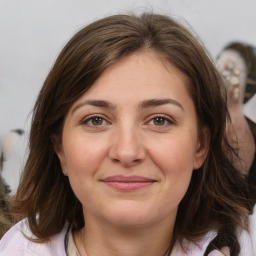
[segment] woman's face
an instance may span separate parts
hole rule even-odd
[[[74,103],[68,113],[64,124],[61,144],[55,147],[63,169],[68,177],[73,190],[83,206],[85,221],[95,220],[108,224],[125,227],[149,225],[160,223],[169,224],[174,223],[178,206],[188,188],[193,170],[201,166],[206,156],[208,149],[208,133],[207,129],[202,128],[202,135],[199,140],[196,114],[193,102],[187,91],[188,81],[186,77],[172,65],[163,60],[156,54],[152,52],[145,53],[135,53],[120,60],[108,68],[86,93]]]

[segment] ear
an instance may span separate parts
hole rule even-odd
[[[67,168],[66,164],[65,155],[63,149],[63,147],[61,139],[59,135],[52,135],[51,138],[51,140],[53,144],[54,150],[59,159],[62,171],[65,176],[67,176]]]
[[[197,169],[201,167],[203,164],[206,158],[209,151],[210,139],[211,139],[210,132],[209,128],[205,126],[201,128],[200,127],[200,132],[198,138],[197,147],[195,156],[193,169]]]

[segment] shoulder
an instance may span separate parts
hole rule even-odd
[[[24,219],[12,227],[3,237],[0,242],[0,256],[8,255],[9,256],[28,256],[26,255],[45,256],[52,255],[61,256],[66,255],[64,246],[64,242],[67,226],[65,226],[63,230],[58,234],[50,238],[49,242],[41,243],[37,243],[29,240],[28,238],[36,238],[31,232],[28,225],[27,219]]]

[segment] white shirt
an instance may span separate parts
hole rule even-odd
[[[68,233],[68,225],[66,224],[61,232],[50,239],[49,242],[43,243],[36,243],[31,241],[24,236],[25,235],[30,238],[34,237],[29,229],[27,219],[24,219],[12,227],[3,237],[0,242],[0,256],[80,256],[72,237],[72,232]],[[256,205],[254,208],[254,214],[249,217],[249,232],[244,230],[236,232],[241,248],[239,256],[256,256]],[[207,233],[204,238],[197,244],[186,241],[184,243],[186,250],[185,253],[177,242],[175,245],[170,256],[203,256],[208,244],[217,236],[215,231]],[[215,250],[211,252],[208,256],[223,256],[223,252],[228,253],[224,255],[229,255],[229,248],[223,248],[222,252]],[[66,251],[65,247],[65,238],[67,235],[69,239],[69,245]]]

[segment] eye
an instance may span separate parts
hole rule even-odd
[[[170,122],[165,118],[163,117],[156,117],[152,119],[151,122],[153,122],[154,125],[158,126],[162,126]]]
[[[82,124],[94,127],[95,126],[101,126],[107,124],[107,122],[103,117],[99,116],[92,116],[88,118],[87,118],[81,122]]]
[[[149,121],[149,123],[148,124],[156,126],[164,126],[169,125],[173,123],[174,123],[174,122],[167,118],[163,116],[157,116],[153,118]]]
[[[163,131],[168,130],[177,124],[176,120],[168,116],[160,114],[156,114],[148,118],[149,121],[147,121],[146,125],[151,129],[158,131]]]

